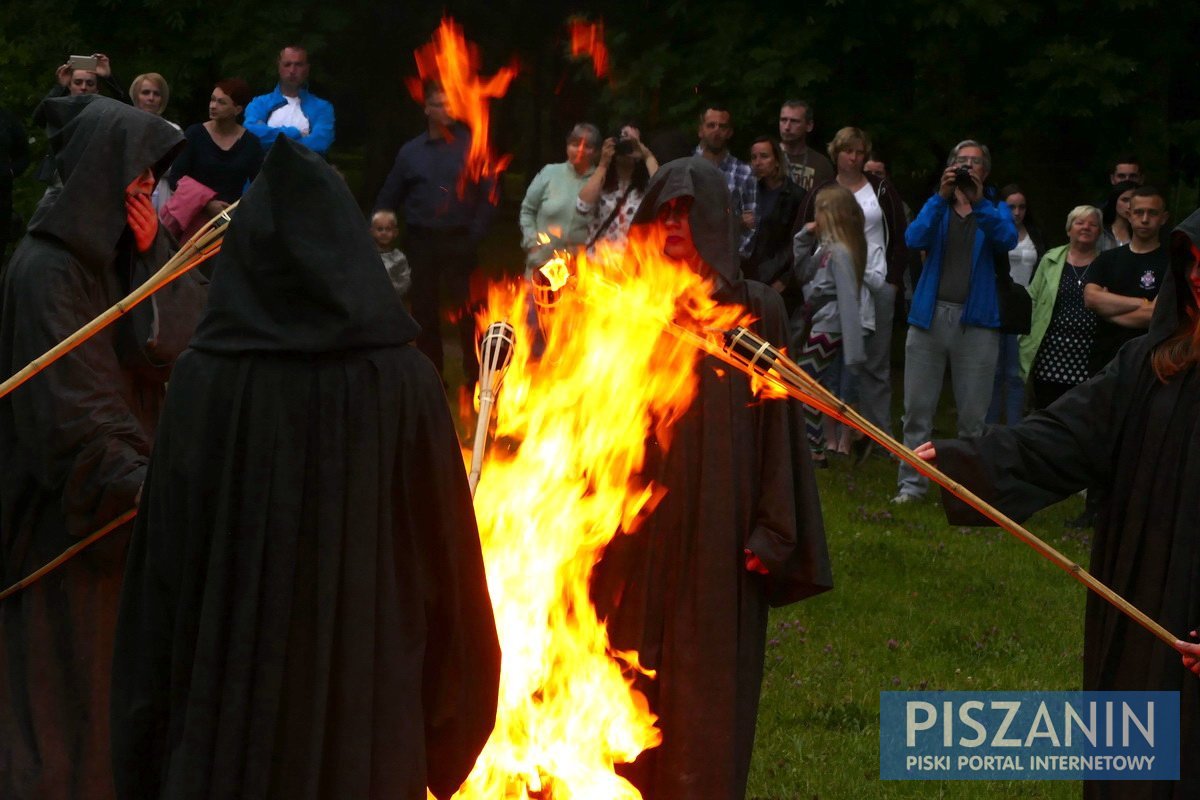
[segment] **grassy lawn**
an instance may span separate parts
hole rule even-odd
[[[833,592],[773,612],[749,796],[758,800],[864,798],[1078,798],[1079,784],[1071,782],[879,781],[879,692],[890,690],[1077,690],[1081,685],[1084,588],[1000,529],[958,528],[947,525],[937,499],[896,508],[888,503],[895,491],[895,463],[879,455],[857,470],[842,461],[818,474],[835,581]],[[1082,499],[1073,498],[1032,518],[1026,527],[1074,560],[1087,564],[1088,536],[1064,528],[1063,522],[1081,511]],[[939,436],[954,429],[943,423]]]

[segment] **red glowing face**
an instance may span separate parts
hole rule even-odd
[[[664,255],[671,259],[691,264],[701,261],[692,237],[689,215],[693,200],[691,196],[680,196],[668,201],[659,210],[658,219],[665,230]]]
[[[153,193],[155,185],[155,178],[151,168],[147,168],[126,187],[125,192],[126,196],[137,195],[149,195]]]

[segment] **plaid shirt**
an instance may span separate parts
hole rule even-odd
[[[750,166],[727,152],[725,157],[717,166],[725,176],[731,196],[734,216],[741,230],[741,217],[744,212],[756,213],[756,204],[757,182],[752,173]],[[739,242],[738,253],[743,256],[749,256],[754,230],[743,231]],[[698,145],[693,155],[703,156],[703,147]]]

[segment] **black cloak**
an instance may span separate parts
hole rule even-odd
[[[194,339],[175,369],[130,550],[115,647],[112,716],[115,779],[119,798],[424,799],[427,784],[438,797],[449,797],[468,774],[494,723],[500,656],[464,466],[439,375],[411,342],[418,329],[397,298],[367,232],[367,225],[343,181],[321,158],[281,137],[243,198],[215,266],[210,302]]]
[[[659,718],[664,742],[644,754],[625,772],[647,799],[743,798],[751,759],[763,665],[768,606],[790,603],[832,588],[832,582],[815,480],[805,441],[802,408],[792,400],[756,400],[746,375],[710,357],[699,363],[700,388],[696,401],[674,428],[669,450],[650,443],[645,473],[668,492],[637,532],[613,540],[597,568],[593,589],[599,613],[607,618],[613,647],[638,650],[640,663],[658,671],[657,679],[637,681]],[[652,179],[634,224],[651,224],[663,204],[680,195],[694,198],[689,220],[696,249],[717,277],[719,300],[743,304],[759,318],[755,332],[780,346],[786,341],[786,317],[780,296],[763,284],[742,280],[737,267],[735,223],[725,179],[719,170],[701,158],[687,158],[664,165]],[[767,577],[745,569],[744,548],[750,548],[770,570]]]
[[[132,507],[145,473],[168,366],[187,343],[204,302],[204,286],[196,275],[178,280],[0,401],[0,585],[8,586],[50,561],[79,540]],[[0,374],[11,375],[114,304],[165,262],[170,254],[169,239],[162,232],[146,254],[137,254],[125,220],[124,189],[148,166],[161,171],[183,142],[178,132],[162,119],[113,100],[94,95],[44,101],[38,115],[47,123],[52,160],[64,184],[44,197],[6,271],[0,289]],[[112,798],[107,702],[112,645],[128,531],[115,532],[32,587],[0,603],[0,798]]]
[[[1200,371],[1193,366],[1162,384],[1153,372],[1149,359],[1155,346],[1173,334],[1193,306],[1184,271],[1191,262],[1190,243],[1200,241],[1200,211],[1187,218],[1172,234],[1171,268],[1158,297],[1149,333],[1127,343],[1105,370],[1015,426],[992,428],[981,438],[935,442],[939,467],[1017,521],[1088,486],[1099,487],[1104,496],[1096,520],[1089,572],[1177,636],[1184,637],[1200,623],[1200,415]],[[1200,790],[1200,680],[1182,667],[1179,655],[1090,591],[1086,600],[1083,689],[1088,690],[1138,690],[1179,691],[1181,706],[1181,781],[1177,783],[1093,782],[1085,784],[1085,798],[1196,798]],[[943,500],[950,523],[978,525],[990,523],[943,491]]]

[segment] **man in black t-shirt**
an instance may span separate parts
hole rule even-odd
[[[1160,245],[1159,232],[1168,217],[1163,196],[1155,187],[1144,186],[1135,190],[1131,203],[1132,240],[1129,244],[1101,253],[1088,268],[1084,277],[1084,303],[1099,317],[1088,362],[1089,374],[1095,375],[1110,361],[1125,342],[1143,334],[1148,329],[1156,298],[1168,265],[1168,252]]]

